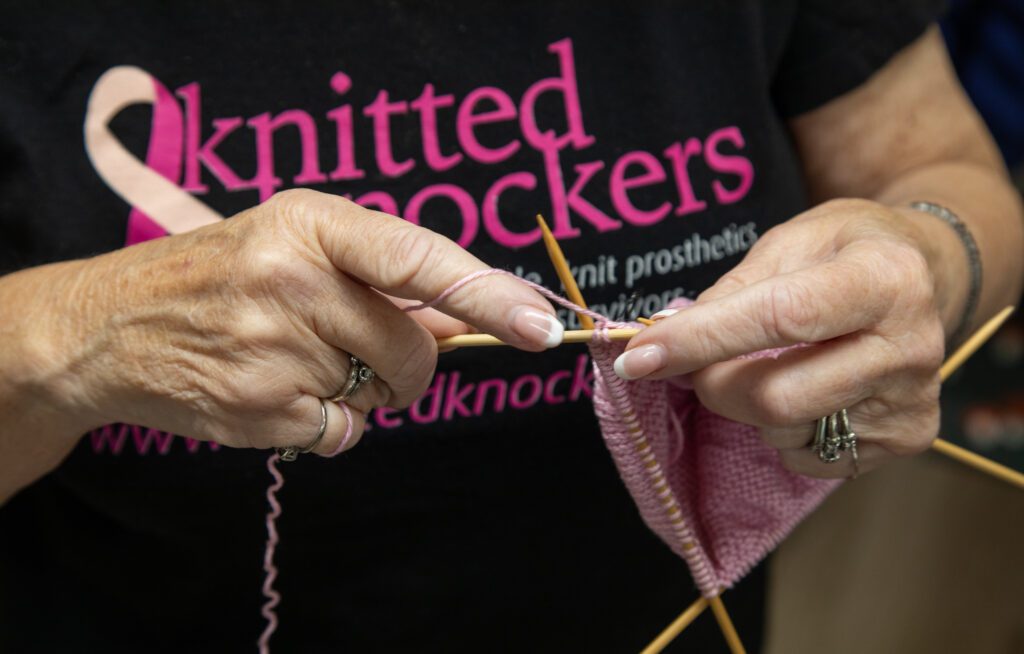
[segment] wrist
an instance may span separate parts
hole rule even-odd
[[[88,293],[83,291],[88,261],[68,261],[27,270],[11,277],[7,295],[12,295],[19,310],[4,327],[10,346],[3,358],[2,368],[7,374],[8,392],[17,399],[26,414],[36,417],[35,421],[55,438],[75,441],[88,430],[104,423],[102,415],[89,399],[92,385],[82,363],[88,358],[85,335],[94,332],[97,326],[89,323]]]

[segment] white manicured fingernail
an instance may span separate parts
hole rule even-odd
[[[667,352],[663,346],[655,344],[635,348],[624,353],[617,358],[614,363],[614,370],[619,377],[628,380],[634,380],[651,374],[663,368],[667,362]]]
[[[650,317],[651,320],[658,320],[666,318],[678,313],[679,309],[664,309],[657,312]]]
[[[551,348],[561,344],[564,332],[564,328],[557,318],[549,314],[535,309],[523,307],[517,310],[513,316],[512,327],[519,336],[531,342],[546,348]]]

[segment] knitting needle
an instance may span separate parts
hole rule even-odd
[[[1024,474],[944,440],[936,439],[931,446],[934,450],[980,471],[1024,489]],[[980,328],[961,346],[947,360],[940,369],[940,377],[944,382],[996,332],[1014,311],[1014,306],[1008,306],[988,321]]]
[[[542,215],[538,214],[536,219],[541,230],[543,242],[560,281],[565,289],[568,299],[578,306],[586,308],[587,306],[572,274],[566,259],[557,241],[554,237]],[[595,324],[591,317],[581,313],[577,313],[581,326],[587,330],[594,330]]]
[[[1024,490],[1024,475],[1012,469],[942,439],[936,439],[932,445],[932,449],[975,469],[1016,486]]]
[[[945,361],[940,370],[940,375],[942,382],[946,380],[997,331],[1015,310],[1014,306],[1007,306],[983,325]]]
[[[737,632],[721,599],[720,595],[716,595],[708,600],[721,631],[727,643],[732,654],[746,654]]]
[[[537,220],[541,230],[544,243],[550,259],[556,271],[557,276],[565,289],[570,300],[579,306],[586,308],[587,306],[569,267],[565,256],[542,216],[538,213]],[[587,329],[593,329],[594,325],[592,318],[582,314],[577,314],[583,327]],[[635,320],[647,326],[653,325],[655,321],[641,316]]]
[[[437,344],[439,349],[462,347],[474,347],[507,345],[504,341],[488,334],[464,334],[438,339]],[[587,343],[592,341],[596,330],[592,329],[585,329],[581,330],[572,330],[564,332],[562,343]],[[640,332],[639,328],[608,329],[606,333],[611,340],[629,340]]]
[[[686,609],[660,634],[645,648],[642,650],[641,654],[659,654],[669,644],[691,623],[708,607],[708,601],[705,597],[701,596]]]

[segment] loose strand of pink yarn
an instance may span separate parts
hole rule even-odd
[[[266,516],[266,524],[268,536],[265,548],[263,568],[265,572],[265,577],[262,589],[263,595],[267,598],[261,610],[261,614],[267,620],[267,624],[258,641],[259,654],[269,654],[269,641],[276,629],[279,622],[274,608],[280,603],[281,595],[274,587],[274,582],[279,573],[274,561],[274,555],[279,541],[279,537],[276,525],[276,519],[281,515],[282,509],[276,495],[284,485],[284,478],[276,466],[281,457],[276,452],[267,459],[267,467],[274,480],[266,491],[266,496],[270,509]]]
[[[266,619],[267,624],[258,641],[259,654],[270,654],[269,642],[279,623],[275,608],[281,602],[281,595],[273,586],[278,574],[278,569],[273,560],[280,540],[275,521],[282,515],[282,507],[276,496],[283,486],[285,480],[277,466],[281,456],[274,452],[267,460],[267,467],[273,479],[266,492],[266,496],[270,509],[266,516],[267,540],[265,546],[263,567],[265,575],[262,591],[266,601],[261,609],[261,614]],[[326,457],[332,458],[345,450],[353,435],[352,414],[346,403],[338,402],[339,406],[345,415],[347,422],[345,432],[337,447]]]

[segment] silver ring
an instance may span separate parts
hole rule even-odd
[[[321,413],[321,422],[317,433],[315,437],[309,445],[301,449],[296,446],[291,446],[276,448],[276,451],[282,461],[294,461],[299,454],[306,454],[313,451],[320,443],[326,431],[327,425],[327,410],[326,401],[320,397]]]
[[[348,399],[356,393],[362,385],[370,382],[376,377],[375,372],[368,366],[355,356],[350,355],[350,367],[348,380],[342,390],[328,399],[332,402],[344,401]]]
[[[816,420],[814,436],[810,444],[811,451],[816,453],[821,461],[825,463],[834,463],[840,459],[843,452],[849,451],[854,465],[854,479],[859,473],[859,457],[857,451],[857,436],[851,427],[847,410],[843,409],[838,412]]]

